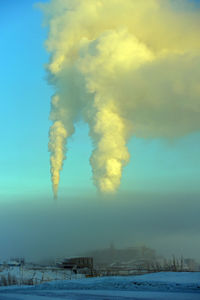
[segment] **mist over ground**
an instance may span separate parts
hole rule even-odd
[[[190,194],[171,193],[166,194],[122,193],[117,196],[106,198],[84,196],[77,198],[76,197],[62,198],[55,202],[50,199],[39,198],[35,199],[22,197],[15,202],[12,201],[0,202],[0,226],[1,230],[0,241],[0,258],[6,258],[13,256],[24,256],[28,260],[32,260],[37,261],[49,258],[53,258],[70,255],[77,255],[82,254],[86,251],[100,248],[109,247],[110,243],[114,242],[115,246],[121,248],[128,246],[145,245],[156,249],[159,254],[171,257],[172,255],[196,258],[200,261],[200,247],[199,232],[200,228],[199,215],[200,206],[198,193]]]

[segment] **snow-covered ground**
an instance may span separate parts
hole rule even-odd
[[[65,280],[76,279],[85,277],[85,275],[81,274],[75,274],[71,271],[66,269],[46,268],[33,268],[31,267],[29,268],[25,266],[21,267],[17,266],[12,266],[14,267],[2,267],[0,270],[0,287],[2,284],[3,286],[5,281],[11,281],[11,286],[15,281],[17,285],[26,284],[38,284],[49,281],[61,280]]]
[[[139,276],[117,277],[107,277],[89,278],[57,281],[49,282],[34,286],[22,286],[0,287],[0,300],[48,300],[53,299],[57,300],[64,299],[85,299],[89,300],[96,299],[122,299],[165,300],[200,300],[200,272],[191,273],[189,272],[186,273],[163,272],[159,273],[148,274]]]

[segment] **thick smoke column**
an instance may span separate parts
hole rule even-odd
[[[59,175],[61,168],[62,170],[63,161],[65,158],[65,142],[67,135],[67,133],[63,125],[60,121],[56,121],[51,127],[49,137],[49,149],[51,153],[51,159],[50,157],[51,165],[51,169],[53,188],[55,198],[57,198],[57,194],[59,181]]]
[[[46,44],[47,49],[51,54],[51,59],[47,67],[51,83],[56,87],[56,93],[52,99],[51,119],[53,123],[50,130],[50,136],[49,149],[51,153],[51,169],[53,188],[56,197],[59,181],[59,175],[65,158],[67,138],[74,133],[74,123],[81,118],[89,124],[91,137],[93,142],[94,148],[90,161],[93,169],[93,180],[98,189],[103,192],[114,192],[119,186],[123,167],[129,162],[129,155],[126,145],[129,138],[134,135],[141,137],[177,137],[200,129],[200,38],[200,11],[193,6],[189,1],[134,0],[53,0],[49,3],[41,5],[46,17],[46,23],[49,27],[49,34]]]

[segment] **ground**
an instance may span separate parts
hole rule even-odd
[[[49,300],[56,299],[54,300],[67,299],[83,299],[87,300],[98,299],[126,299],[161,300],[200,300],[200,272],[175,273],[171,272],[163,272],[159,273],[149,274],[138,276],[118,277],[103,277],[72,280],[61,280],[40,284],[42,285],[30,286],[22,286],[0,287],[0,300]]]

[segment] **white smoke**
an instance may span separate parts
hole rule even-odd
[[[200,11],[196,9],[186,1],[176,1],[176,8],[173,1],[151,0],[53,0],[49,3],[41,5],[46,17],[45,21],[49,28],[49,34],[46,44],[47,49],[52,55],[47,69],[51,75],[51,79],[56,89],[56,94],[52,99],[52,108],[50,117],[53,122],[50,132],[51,172],[54,192],[56,196],[59,180],[59,175],[65,158],[67,138],[74,133],[74,124],[79,118],[83,118],[89,125],[94,148],[90,161],[92,166],[94,183],[101,192],[114,192],[119,186],[123,168],[129,162],[129,155],[126,145],[129,138],[134,135],[141,137],[177,137],[200,129],[200,86],[199,82],[200,74]]]

